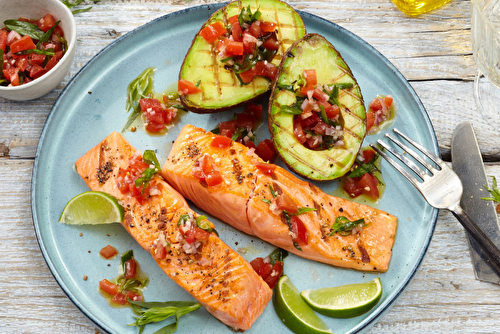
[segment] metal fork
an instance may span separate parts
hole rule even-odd
[[[500,251],[493,242],[489,239],[469,216],[460,206],[460,202],[463,191],[463,186],[458,176],[444,161],[424,147],[410,138],[394,128],[393,131],[410,143],[436,164],[435,166],[425,160],[413,150],[389,134],[385,134],[386,137],[397,145],[428,170],[430,174],[425,171],[412,161],[381,140],[376,140],[379,145],[396,157],[419,177],[420,181],[378,147],[377,145],[369,144],[375,150],[407,179],[408,179],[430,205],[438,209],[445,209],[451,211],[469,234],[475,239],[489,259],[488,261],[497,274],[500,275]]]

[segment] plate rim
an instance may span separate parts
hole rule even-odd
[[[71,290],[63,281],[57,269],[48,252],[41,234],[37,212],[37,200],[36,192],[39,158],[42,152],[48,128],[59,104],[84,71],[90,66],[102,55],[132,36],[160,21],[196,10],[206,10],[211,16],[210,11],[215,11],[225,6],[227,2],[222,3],[206,4],[186,8],[160,16],[126,33],[107,45],[98,52],[73,76],[57,98],[49,113],[42,129],[37,147],[33,166],[31,187],[30,191],[32,218],[36,238],[43,257],[52,275],[65,294],[78,309],[100,329],[108,333],[114,333],[114,330],[101,321],[81,303]],[[371,314],[351,329],[350,333],[357,333],[367,329],[375,324],[396,302],[411,282],[422,263],[434,233],[439,213],[439,209],[431,208],[429,219],[429,225],[423,246],[418,253],[414,267],[407,274],[400,287],[384,307]],[[397,78],[404,83],[418,105],[430,133],[434,150],[440,155],[436,134],[429,115],[416,92],[399,70],[384,56],[370,44],[352,32],[341,26],[320,16],[300,10],[296,10],[300,16],[318,21],[327,26],[334,26],[346,35],[367,47],[375,55],[382,60]]]

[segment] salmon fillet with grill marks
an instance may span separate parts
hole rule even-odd
[[[186,125],[178,136],[162,169],[162,173],[166,180],[183,195],[199,207],[245,233],[256,236],[276,246],[289,251],[299,256],[336,266],[359,270],[384,272],[388,270],[397,228],[397,218],[384,211],[326,194],[310,183],[302,181],[281,167],[277,167],[270,176],[258,169],[256,164],[264,162],[242,144],[234,142],[227,148],[216,148],[209,145],[216,135],[191,125]],[[275,207],[270,187],[280,196],[285,193],[299,207],[316,209],[298,216],[305,226],[307,233],[307,244],[300,245],[301,251],[292,240],[293,235],[282,211]],[[193,175],[193,168],[199,168],[200,160],[205,155],[211,155],[224,181],[217,185],[209,186]],[[349,235],[331,234],[330,229],[338,216],[344,216],[351,221],[363,219],[367,225],[362,228],[355,228]]]
[[[120,191],[117,180],[119,169],[127,169],[131,158],[139,153],[119,134],[114,132],[76,161],[76,169],[91,190],[105,192],[117,198],[126,210],[122,224],[128,232],[146,251],[151,253],[160,267],[168,276],[189,293],[213,315],[228,326],[241,331],[249,329],[261,314],[272,297],[272,291],[246,260],[220,240],[215,233],[210,233],[208,239],[195,244],[196,250],[194,253],[191,247],[185,248],[186,243],[180,236],[180,228],[177,223],[183,214],[192,215],[195,219],[198,215],[189,208],[184,198],[176,191],[158,174],[149,182],[150,186],[157,190],[155,195],[149,196],[142,205],[133,197]],[[167,244],[165,258],[156,257],[159,243]]]

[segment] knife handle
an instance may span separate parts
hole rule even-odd
[[[500,251],[496,245],[492,242],[461,207],[457,206],[451,211],[458,220],[469,234],[471,236],[472,236],[488,257],[486,261],[493,269],[500,278]]]

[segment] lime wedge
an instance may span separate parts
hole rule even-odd
[[[308,304],[316,311],[329,317],[342,318],[348,318],[358,316],[367,312],[375,306],[381,298],[382,294],[382,285],[379,277],[371,281],[363,283],[351,284],[334,287],[323,288],[319,289],[302,291],[301,295]]]
[[[279,280],[276,286],[275,292],[273,296],[273,303],[276,313],[286,326],[295,333],[300,334],[315,334],[334,333],[328,327],[307,304],[300,296],[298,289],[294,286],[286,275],[283,275]]]
[[[86,224],[103,224],[119,222],[117,223],[123,222],[124,210],[115,198],[105,193],[97,191],[89,191],[80,194],[72,198],[66,205],[58,221],[65,224],[79,225]]]

